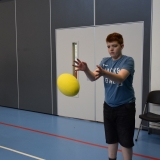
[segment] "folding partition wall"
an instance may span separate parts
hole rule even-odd
[[[106,25],[91,27],[72,28],[64,29],[56,29],[56,40],[57,74],[57,79],[60,74],[64,73],[68,73],[73,74],[73,68],[72,66],[73,62],[73,55],[72,44],[77,43],[78,56],[81,60],[86,62],[91,70],[95,70],[97,64],[99,64],[103,57],[109,57],[105,40],[107,35],[114,32],[118,32],[122,34],[124,38],[124,45],[123,54],[133,57],[135,61],[135,72],[134,81],[133,85],[135,89],[136,103],[137,112],[136,117],[136,127],[138,127],[140,121],[138,117],[141,112],[142,108],[142,94],[143,78],[142,80],[143,62],[142,58],[143,56],[143,37],[144,29],[143,22],[137,22],[133,23],[128,23],[118,24]],[[74,97],[69,97],[65,96],[58,90],[57,98],[58,108],[58,115],[64,116],[84,119],[103,122],[103,108],[104,94],[103,79],[101,78],[95,82],[90,82],[87,78],[83,72],[78,72],[78,79],[80,83],[80,91],[78,95]]]
[[[14,2],[15,1],[5,2],[0,1],[0,105],[3,106],[9,106],[15,108],[17,108],[18,104],[18,98],[17,79],[17,66],[16,47],[16,42],[15,23],[15,19],[14,15],[15,11]]]

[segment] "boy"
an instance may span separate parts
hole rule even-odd
[[[123,38],[121,34],[117,33],[112,33],[107,36],[106,41],[109,53],[111,57],[103,58],[100,64],[98,65],[96,70],[92,72],[88,67],[86,62],[83,62],[78,59],[75,61],[76,65],[72,65],[77,68],[77,71],[83,71],[90,80],[94,81],[103,76],[104,79],[105,97],[103,108],[104,124],[106,143],[108,143],[108,150],[109,160],[116,160],[117,153],[118,147],[119,142],[122,147],[123,160],[132,160],[132,148],[134,145],[133,140],[135,125],[135,101],[134,90],[132,85],[134,72],[134,62],[133,58],[123,55],[122,54],[122,50],[124,46],[123,42]]]

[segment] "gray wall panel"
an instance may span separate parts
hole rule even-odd
[[[150,79],[149,75],[150,67],[150,49],[151,21],[151,0],[145,1],[147,0],[125,0],[121,1],[113,0],[96,0],[96,25],[109,24],[120,23],[129,22],[144,21],[144,41],[143,52],[144,50],[143,57],[143,96],[142,105],[144,106],[147,95],[149,93],[150,85]]]
[[[51,64],[50,41],[50,23],[49,0],[17,0],[17,26],[18,48],[19,80],[19,105],[20,109],[22,109],[40,112],[47,113],[52,113],[51,88]]]
[[[53,67],[52,65],[53,71],[53,113],[56,114],[57,114],[57,92],[56,87],[57,89],[56,80],[56,57],[55,38],[55,29],[60,28],[76,27],[85,26],[90,26],[94,24],[94,12],[93,7],[94,9],[93,0],[53,0],[51,1],[52,15],[52,38],[53,58],[52,57],[53,63]]]
[[[3,106],[11,107],[16,108],[18,107],[18,101],[17,82],[17,71],[16,52],[16,42],[15,23],[15,7],[14,0],[9,0],[11,1],[0,1],[0,105]]]

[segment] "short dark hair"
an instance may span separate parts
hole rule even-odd
[[[120,45],[123,44],[123,36],[120,34],[115,32],[113,33],[108,35],[106,39],[106,42],[110,42],[117,41]]]

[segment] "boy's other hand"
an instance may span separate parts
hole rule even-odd
[[[96,77],[100,77],[104,75],[104,70],[101,66],[97,65],[97,69],[95,70],[96,76]]]
[[[76,63],[71,66],[77,67],[75,69],[75,71],[87,71],[88,67],[86,62],[81,61],[78,59],[73,62]]]

